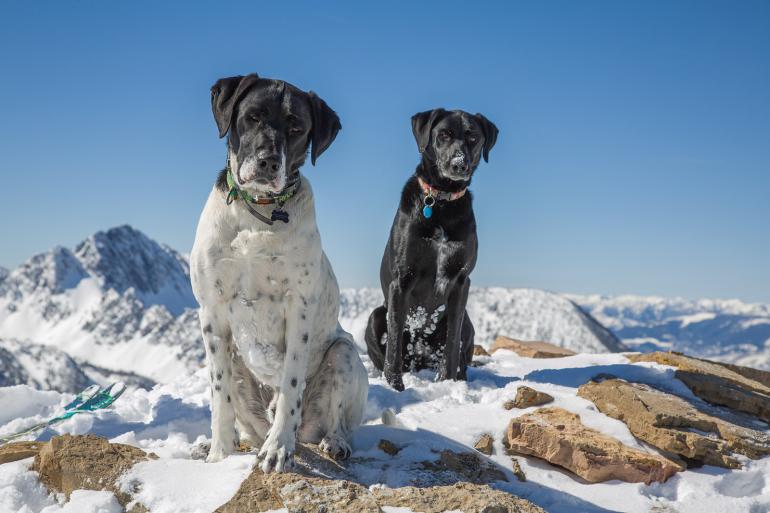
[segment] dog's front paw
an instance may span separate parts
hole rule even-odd
[[[394,389],[400,392],[404,390],[405,388],[402,377],[402,374],[400,373],[391,372],[386,370],[384,374],[387,382]]]
[[[206,460],[207,463],[212,463],[222,461],[232,452],[223,446],[215,442],[212,443],[207,455]]]
[[[333,459],[338,461],[348,459],[353,451],[349,443],[342,437],[338,435],[328,435],[323,438],[319,445],[319,449],[324,453]]]
[[[198,444],[191,449],[190,455],[191,459],[198,460],[206,460],[210,452],[211,446],[211,442],[203,442]]]
[[[265,473],[274,472],[282,472],[286,470],[291,470],[294,466],[295,441],[292,432],[289,437],[282,433],[277,433],[271,430],[258,455],[258,467]]]

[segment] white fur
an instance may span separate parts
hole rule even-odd
[[[250,155],[242,163],[238,163],[237,156],[229,149],[230,161],[233,171],[233,177],[238,187],[257,194],[269,192],[275,193],[279,192],[285,188],[288,178],[285,152],[281,152],[281,161],[276,180],[267,185],[256,184],[253,180],[257,177],[258,159],[259,155],[256,156]]]
[[[201,323],[212,383],[212,442],[208,460],[216,461],[231,453],[238,442],[238,435],[254,443],[262,443],[263,471],[282,470],[291,463],[297,436],[303,441],[318,443],[330,453],[350,451],[349,443],[351,431],[360,424],[367,393],[367,376],[351,338],[338,324],[339,292],[335,276],[323,251],[316,223],[312,191],[306,179],[301,177],[302,182],[298,193],[282,207],[290,216],[290,223],[277,222],[270,226],[252,217],[239,201],[227,206],[223,191],[212,190],[201,216],[191,257],[191,273],[193,290],[201,307]],[[269,217],[273,205],[254,206]]]

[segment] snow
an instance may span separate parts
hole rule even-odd
[[[668,298],[625,295],[615,297],[566,295],[604,325],[613,330],[627,346],[644,351],[672,349],[692,355],[770,370],[770,304],[746,303],[736,299],[723,300],[715,299],[690,300],[679,298]]]
[[[602,372],[648,384],[694,400],[689,390],[673,377],[673,369],[653,363],[630,363],[619,350],[680,350],[688,354],[770,369],[770,305],[745,303],[738,300],[693,300],[632,296],[577,296],[530,289],[472,288],[467,308],[476,330],[476,343],[488,348],[499,333],[522,340],[544,340],[577,351],[577,356],[546,360],[522,358],[507,350],[476,359],[485,365],[469,369],[469,382],[434,382],[435,373],[428,371],[403,376],[407,389],[401,394],[390,389],[368,361],[363,335],[370,312],[384,301],[379,289],[341,290],[340,322],[354,337],[371,376],[364,425],[355,433],[350,471],[366,486],[400,486],[431,478],[418,470],[419,462],[436,459],[441,449],[467,450],[483,432],[495,436],[495,454],[490,458],[504,469],[510,481],[494,485],[535,502],[551,513],[572,512],[684,513],[708,510],[753,513],[770,512],[770,458],[746,462],[742,471],[705,467],[678,474],[664,484],[646,485],[615,482],[590,485],[562,470],[534,458],[518,457],[529,481],[520,484],[513,475],[510,457],[504,454],[501,439],[509,418],[532,410],[504,410],[501,403],[514,397],[519,386],[528,385],[554,396],[553,404],[578,414],[585,424],[641,450],[651,450],[633,437],[623,423],[601,414],[591,403],[576,396],[578,386]],[[210,437],[209,393],[196,307],[190,291],[188,257],[154,241],[126,225],[95,234],[72,250],[60,247],[35,256],[10,273],[0,269],[0,386],[0,402],[0,436],[15,432],[55,415],[83,384],[84,376],[102,382],[131,377],[149,389],[130,389],[109,411],[78,415],[38,435],[42,441],[60,433],[93,433],[155,453],[160,459],[139,464],[123,480],[152,511],[209,512],[228,500],[248,473],[255,457],[251,454],[233,456],[215,465],[190,459],[192,449]],[[0,465],[0,513],[120,512],[113,496],[105,492],[76,492],[69,502],[47,493],[25,461]],[[413,329],[431,330],[435,312],[413,312]],[[376,445],[384,437],[402,448],[395,459],[385,454]],[[381,423],[384,412],[393,422]],[[385,508],[393,512],[409,511],[402,508]]]
[[[529,480],[520,484],[513,475],[510,457],[504,454],[501,440],[509,419],[532,410],[504,410],[501,403],[514,397],[519,386],[526,385],[553,395],[554,405],[579,414],[584,424],[642,450],[652,450],[632,436],[624,424],[599,413],[591,403],[576,396],[577,386],[601,372],[649,384],[695,400],[688,388],[673,377],[674,369],[653,363],[631,363],[621,354],[583,354],[559,359],[528,359],[511,352],[500,352],[478,359],[485,365],[469,369],[469,382],[434,382],[435,373],[428,371],[405,375],[405,392],[392,391],[363,356],[371,377],[364,425],[355,432],[353,443],[354,454],[348,468],[363,485],[401,486],[428,479],[417,463],[436,459],[440,450],[466,451],[483,432],[495,436],[495,454],[490,457],[508,476],[509,482],[498,482],[494,486],[528,499],[552,513],[621,511],[629,513],[646,513],[653,511],[699,512],[705,510],[756,513],[770,509],[770,458],[753,461],[744,458],[744,470],[727,470],[708,466],[678,474],[664,484],[647,485],[616,482],[589,484],[536,458],[517,457]],[[94,433],[156,453],[161,458],[139,464],[121,479],[125,488],[139,490],[137,497],[155,513],[172,512],[209,513],[228,500],[251,470],[254,454],[238,454],[211,465],[189,457],[193,448],[210,436],[209,395],[205,368],[151,390],[128,391],[109,411],[77,416],[43,433],[42,440],[58,433]],[[38,486],[33,473],[26,470],[32,460],[0,466],[0,511],[51,512],[63,507]],[[24,385],[0,389],[0,405],[15,405],[14,414],[0,416],[0,433],[38,421],[66,402],[72,395],[39,391]],[[113,505],[104,496],[91,493],[78,498],[80,511],[112,511]],[[396,458],[388,456],[376,446],[383,437],[402,448]],[[383,425],[380,420],[386,408],[393,413],[396,425]]]
[[[5,513],[121,513],[123,509],[111,492],[101,491],[75,490],[68,501],[61,495],[50,494],[40,482],[35,472],[28,470],[33,458],[21,461],[0,465],[0,512]]]

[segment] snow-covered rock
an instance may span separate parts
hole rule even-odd
[[[559,294],[533,289],[510,289],[493,287],[489,288],[472,288],[469,294],[467,309],[476,331],[476,343],[488,348],[499,334],[522,340],[538,340],[550,342],[577,352],[588,353],[617,352],[626,349],[617,337],[569,299]],[[354,335],[356,340],[362,343],[368,317],[372,310],[384,302],[380,289],[345,289],[341,291],[340,317],[341,324]]]
[[[52,347],[9,339],[0,339],[0,387],[25,384],[38,389],[53,390],[64,392],[77,392],[83,389],[92,382],[75,361],[62,351]]]
[[[737,300],[716,300],[712,299],[690,300],[675,298],[648,297],[628,295],[613,297],[594,295],[583,296],[571,295],[569,297],[617,335],[630,347],[644,351],[655,350],[674,350],[693,355],[749,366],[770,369],[770,304],[748,303]]]

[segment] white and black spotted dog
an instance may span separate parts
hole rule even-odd
[[[330,146],[341,126],[337,115],[317,94],[305,92],[283,81],[259,78],[255,74],[218,80],[212,89],[212,109],[221,137],[228,136],[228,164],[209,196],[200,219],[191,256],[192,288],[201,307],[200,318],[212,386],[212,440],[207,461],[219,461],[235,450],[242,439],[258,448],[262,471],[282,471],[292,466],[296,441],[319,443],[322,450],[338,460],[351,455],[350,434],[361,422],[368,389],[367,375],[350,335],[338,325],[339,293],[337,281],[321,246],[310,183],[299,171],[310,148],[312,164]]]

